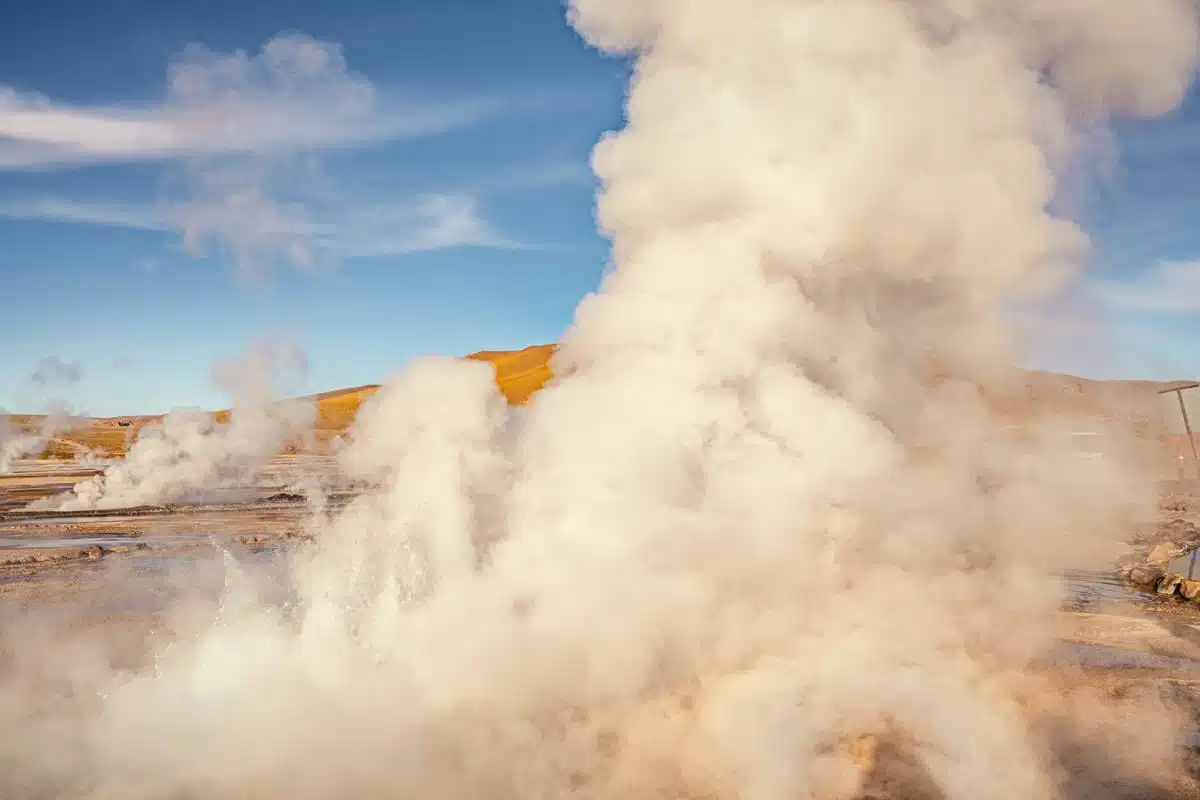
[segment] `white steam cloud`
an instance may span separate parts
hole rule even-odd
[[[11,472],[16,461],[22,458],[40,453],[46,442],[46,437],[41,433],[29,433],[13,423],[10,416],[0,409],[0,475]]]
[[[144,428],[125,457],[109,466],[103,473],[80,482],[67,495],[37,500],[28,507],[32,510],[61,510],[108,509],[201,500],[214,490],[242,488],[251,485],[258,472],[289,443],[298,440],[313,429],[316,409],[311,401],[278,399],[307,374],[308,362],[300,348],[284,340],[269,339],[252,347],[245,359],[218,362],[213,369],[213,383],[234,401],[228,420],[220,422],[209,412],[182,410],[169,413],[161,422]]]
[[[11,472],[17,460],[40,455],[56,436],[73,428],[80,420],[67,396],[84,378],[83,367],[77,362],[68,362],[56,356],[46,356],[39,361],[26,381],[28,390],[36,398],[33,405],[39,413],[34,417],[36,425],[16,425],[9,414],[0,408],[0,475]]]
[[[21,736],[0,753],[0,780],[80,797],[783,798],[842,800],[866,796],[987,800],[1156,796],[1176,789],[1178,720],[1152,698],[1103,699],[1031,669],[1052,647],[1061,567],[1091,554],[1141,510],[1151,488],[1114,458],[1080,461],[1049,425],[1018,442],[999,434],[974,386],[1001,381],[1012,356],[1002,314],[1010,300],[1052,289],[1082,251],[1084,234],[1045,211],[1078,135],[1115,113],[1155,115],[1177,104],[1197,64],[1197,11],[1182,0],[841,0],[574,0],[570,20],[596,46],[637,55],[625,129],[596,148],[600,221],[614,239],[613,269],[602,290],[584,302],[554,364],[558,375],[514,429],[487,364],[424,360],[373,398],[343,455],[347,471],[378,486],[339,513],[295,565],[295,601],[285,609],[254,601],[252,581],[237,582],[212,626],[158,654],[153,669],[124,677],[68,725],[65,713],[34,723],[6,708]]]
[[[72,386],[81,382],[84,375],[82,367],[78,362],[69,362],[54,356],[47,356],[40,361],[30,377],[30,383],[40,388]]]

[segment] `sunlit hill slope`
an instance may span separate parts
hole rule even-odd
[[[142,427],[161,421],[162,415],[101,418],[89,420],[54,438],[43,453],[43,457],[71,459],[89,452],[110,457],[123,454]],[[466,358],[490,362],[496,370],[497,384],[510,403],[523,404],[551,378],[549,360],[555,349],[555,345],[538,345],[515,351],[484,351],[472,354]],[[311,395],[317,406],[316,439],[324,443],[345,432],[352,424],[362,404],[378,390],[379,385],[367,385]],[[37,431],[44,419],[36,415],[19,415],[11,418],[12,425],[23,430]],[[229,416],[229,410],[215,412],[216,420],[224,422]]]

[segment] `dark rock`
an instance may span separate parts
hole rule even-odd
[[[108,552],[112,553],[125,554],[137,551],[142,551],[150,549],[148,544],[144,542],[137,542],[130,544],[118,545],[111,548]]]

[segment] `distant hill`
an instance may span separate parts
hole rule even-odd
[[[108,456],[122,455],[142,427],[162,421],[163,415],[95,418],[53,439],[44,453],[44,457],[69,459],[89,451]],[[523,404],[551,378],[548,362],[557,346],[551,345],[538,345],[515,351],[482,351],[465,357],[492,363],[496,371],[498,387],[511,404]],[[353,423],[360,407],[380,388],[376,383],[356,387],[327,391],[301,398],[315,401],[317,408],[316,439],[325,445],[335,437],[346,432]],[[37,415],[14,415],[9,419],[15,427],[29,431],[40,430],[45,417]],[[215,419],[222,422],[228,419],[230,410],[214,412]]]
[[[495,368],[498,386],[511,404],[525,404],[533,394],[548,382],[553,377],[548,363],[558,346],[552,344],[532,346],[516,351],[484,351],[466,356],[472,359],[491,362]]]
[[[1036,413],[1069,413],[1088,418],[1121,420],[1140,427],[1156,425],[1156,393],[1185,382],[1103,381],[1038,371],[1023,371],[1007,391],[988,395],[989,403],[998,416],[1016,426]],[[498,387],[511,404],[524,404],[552,378],[549,362],[556,349],[556,344],[531,346],[517,351],[481,351],[465,357],[491,363],[495,369]],[[121,455],[142,427],[162,420],[162,415],[99,418],[54,440],[45,453],[46,457],[69,458],[89,450],[109,455]],[[304,398],[315,400],[317,407],[316,439],[326,445],[352,425],[361,406],[380,388],[372,384],[318,393]],[[37,430],[43,418],[33,415],[19,415],[12,418],[14,424],[24,429]],[[228,418],[229,410],[215,412],[220,422]]]

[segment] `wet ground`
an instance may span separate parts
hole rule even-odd
[[[91,617],[104,611],[114,598],[123,613],[136,611],[154,614],[170,600],[170,583],[183,573],[190,590],[217,596],[228,563],[243,562],[258,569],[273,561],[283,563],[284,555],[305,538],[304,523],[310,511],[303,497],[286,489],[306,470],[322,470],[326,465],[291,459],[281,459],[266,472],[259,486],[213,495],[210,502],[130,509],[59,512],[31,512],[23,508],[31,501],[65,491],[95,472],[67,464],[22,461],[14,472],[0,477],[0,612],[58,601],[81,608]],[[335,505],[345,500],[345,492],[330,498]],[[234,495],[243,502],[229,503]]]
[[[62,512],[31,512],[21,508],[31,500],[64,491],[94,472],[71,464],[23,461],[12,474],[0,476],[0,601],[84,594],[104,576],[119,570],[124,580],[141,586],[134,594],[156,596],[152,582],[208,561],[217,575],[229,561],[246,560],[259,566],[272,559],[280,561],[304,539],[309,506],[292,487],[306,475],[331,473],[328,457],[286,457],[269,466],[256,487],[229,489],[207,496],[207,502],[127,509]],[[1181,602],[1130,589],[1113,570],[1071,570],[1064,574],[1064,618],[1081,632],[1068,634],[1061,658],[1097,668],[1195,670],[1200,681],[1200,604]],[[333,507],[345,502],[352,493],[343,489],[327,497]],[[1177,512],[1193,504],[1176,488]],[[1161,657],[1183,658],[1179,661],[1155,660]]]

